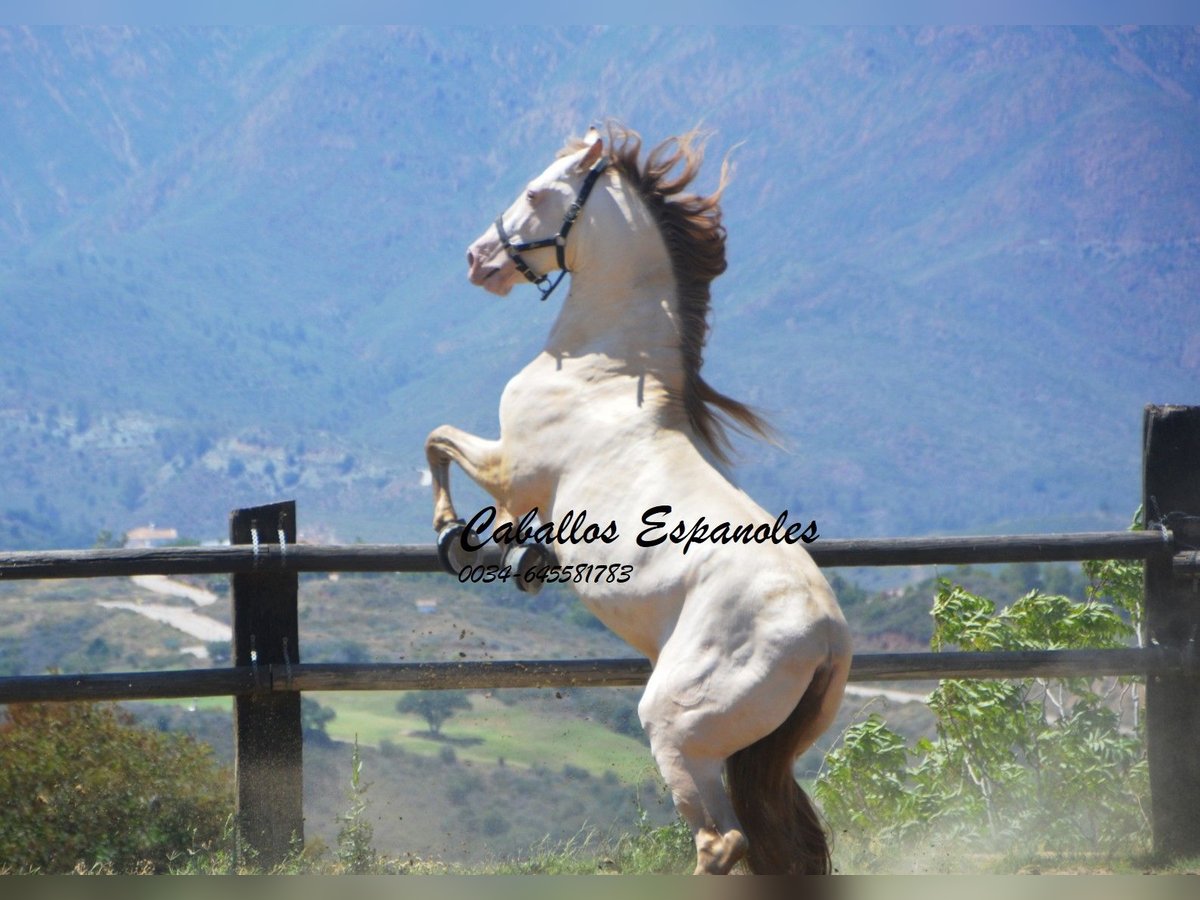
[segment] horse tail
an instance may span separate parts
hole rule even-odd
[[[749,844],[746,863],[752,874],[831,874],[832,866],[829,838],[825,825],[810,799],[794,778],[793,767],[796,756],[815,738],[814,729],[833,672],[827,664],[816,671],[808,688],[790,715],[776,730],[728,758],[726,762],[726,776],[730,797]]]

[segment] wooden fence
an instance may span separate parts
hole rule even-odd
[[[645,659],[471,661],[438,663],[330,664],[301,662],[298,628],[299,572],[441,572],[436,549],[430,545],[298,546],[294,502],[237,510],[231,515],[230,546],[0,553],[0,580],[229,573],[232,577],[233,657],[229,668],[179,671],[0,677],[0,703],[233,696],[238,820],[243,838],[253,845],[265,866],[280,861],[303,832],[300,697],[304,691],[472,689],[567,686],[634,686],[644,684],[651,670]],[[1139,532],[864,540],[821,540],[807,548],[822,567],[894,566],[1124,559],[1145,561],[1146,624],[1145,647],[1107,650],[861,654],[855,656],[850,681],[1127,675],[1145,677],[1154,849],[1169,856],[1200,855],[1200,677],[1195,648],[1200,610],[1200,407],[1150,407],[1144,413],[1143,491],[1148,530]]]

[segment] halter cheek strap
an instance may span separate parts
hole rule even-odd
[[[568,209],[558,233],[552,237],[526,242],[513,243],[503,224],[503,215],[496,218],[495,225],[502,245],[520,273],[540,290],[543,301],[548,298],[569,270],[566,263],[565,252],[568,235],[599,177],[609,165],[608,159],[603,157],[589,169],[574,201]],[[522,258],[520,253],[551,246],[555,247],[559,273],[553,280],[549,273],[538,275]]]

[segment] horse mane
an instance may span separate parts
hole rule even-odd
[[[683,405],[689,423],[702,442],[720,460],[727,463],[732,446],[727,428],[772,439],[771,429],[754,410],[714,389],[699,375],[709,330],[710,284],[726,267],[726,235],[719,202],[731,175],[728,160],[723,161],[718,189],[706,197],[686,191],[701,167],[707,135],[696,129],[662,142],[641,159],[641,135],[612,121],[607,125],[609,162],[634,185],[659,226],[672,263],[675,281],[684,371]],[[677,176],[670,174],[682,164]]]

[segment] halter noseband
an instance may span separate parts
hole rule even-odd
[[[566,263],[565,250],[568,235],[601,173],[608,167],[609,161],[603,156],[589,170],[574,201],[568,209],[558,233],[552,237],[527,242],[513,243],[503,224],[503,214],[497,217],[495,224],[502,246],[517,268],[541,292],[543,301],[548,298],[569,270]],[[522,258],[520,253],[550,246],[554,246],[560,271],[556,278],[552,279],[549,273],[538,275]],[[551,282],[547,288],[546,282]]]

